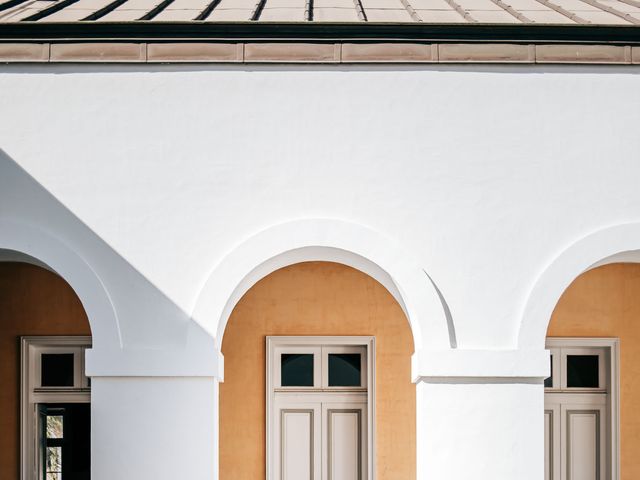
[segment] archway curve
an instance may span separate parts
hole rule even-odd
[[[398,301],[405,312],[413,334],[415,352],[425,349],[436,350],[449,350],[455,345],[455,331],[443,298],[429,276],[392,240],[373,230],[357,224],[331,219],[305,219],[275,225],[254,235],[233,249],[212,271],[198,296],[192,317],[206,330],[216,338],[216,345],[220,348],[226,324],[235,305],[245,292],[259,280],[274,271],[285,266],[311,260],[342,263],[362,271],[376,279],[389,290]]]
[[[88,263],[59,239],[50,233],[40,229],[33,225],[10,219],[0,219],[0,249],[18,252],[43,263],[67,282],[75,292],[82,304],[87,314],[92,334],[93,343],[92,350],[107,350],[120,349],[122,345],[117,316],[109,295],[106,289],[98,276]]]
[[[575,278],[584,272],[598,266],[621,261],[640,261],[640,222],[608,227],[597,231],[575,242],[554,259],[537,280],[527,300],[522,314],[518,338],[518,348],[527,350],[544,348],[547,329],[554,309],[562,294]]]

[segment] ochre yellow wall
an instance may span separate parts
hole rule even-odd
[[[58,276],[42,268],[22,263],[0,262],[0,455],[0,479],[19,479],[19,444],[20,356],[19,337],[25,335],[91,335],[87,318],[81,303],[69,285]]]
[[[640,480],[640,284],[640,264],[613,264],[594,269],[583,274],[574,281],[564,293],[554,311],[548,331],[549,337],[620,337],[621,451],[621,480]]]
[[[259,480],[265,478],[265,336],[270,335],[371,335],[376,337],[376,397],[377,473],[380,480],[415,480],[415,387],[410,380],[410,361],[413,350],[412,334],[402,309],[384,287],[367,275],[344,265],[324,262],[307,262],[284,268],[273,273],[259,282],[242,298],[233,311],[225,332],[222,349],[225,359],[225,381],[220,387],[220,480]]]

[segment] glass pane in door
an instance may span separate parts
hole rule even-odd
[[[59,354],[41,354],[41,387],[70,387],[74,386],[74,353],[69,353]]]
[[[567,355],[567,387],[572,388],[599,388],[599,359],[598,355]]]
[[[330,353],[328,356],[328,382],[329,386],[350,386],[357,387],[361,385],[361,355],[358,353]]]
[[[281,356],[281,386],[286,387],[292,387],[297,386],[310,387],[314,386],[314,379],[313,354],[289,354],[283,353]]]

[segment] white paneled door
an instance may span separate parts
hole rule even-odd
[[[605,479],[605,461],[604,454],[605,448],[604,407],[591,406],[587,408],[580,406],[565,405],[562,410],[567,423],[566,434],[566,467],[568,480],[596,480]]]
[[[552,396],[548,395],[545,404],[545,480],[609,480],[607,468],[607,442],[606,407],[604,395],[585,395],[580,398],[572,398],[566,395]]]
[[[544,416],[545,446],[544,464],[545,480],[617,480],[617,452],[614,442],[616,438],[612,410],[616,405],[612,398],[612,382],[617,376],[611,352],[604,347],[592,345],[597,341],[592,339],[582,339],[586,345],[581,345],[581,339],[555,339],[547,343],[551,350],[552,376],[545,381],[545,412]]]
[[[276,464],[276,477],[285,480],[320,478],[321,466],[318,460],[320,450],[321,432],[320,424],[321,410],[317,404],[292,404],[279,409],[279,426],[276,430],[276,443],[278,447],[274,453],[282,460]]]
[[[366,437],[366,413],[366,404],[340,404],[324,403],[323,408],[323,417],[326,427],[323,431],[323,443],[325,447],[323,453],[323,480],[363,480],[362,472],[366,469],[364,455],[367,451],[363,441]]]
[[[349,343],[355,340],[351,337],[328,337],[335,343],[327,344],[309,344],[314,337],[305,337],[301,340],[295,337],[270,337],[271,341],[268,350],[268,405],[267,409],[268,469],[269,480],[370,480],[369,452],[372,446],[369,387],[372,381],[367,377],[372,368],[367,346]],[[340,338],[346,343],[338,344]]]
[[[273,456],[274,454],[275,478],[285,480],[365,480],[363,474],[366,470],[366,442],[367,437],[366,426],[367,410],[366,403],[333,403],[330,398],[328,402],[309,403],[283,402],[277,408],[278,426],[275,430]]]

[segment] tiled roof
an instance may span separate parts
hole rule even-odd
[[[217,22],[305,22],[320,23],[324,22],[371,23],[476,24],[619,25],[640,25],[640,0],[0,0],[0,23],[33,22],[41,23],[54,22]]]

